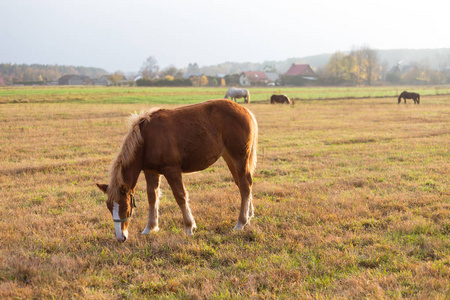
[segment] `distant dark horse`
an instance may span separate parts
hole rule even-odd
[[[416,93],[410,93],[406,91],[403,91],[398,98],[398,105],[399,103],[400,105],[402,97],[404,100],[405,105],[406,103],[406,99],[413,99],[414,103],[416,104],[420,104],[420,95]]]
[[[272,95],[270,99],[270,102],[271,104],[280,103],[292,104],[292,101],[285,95]]]

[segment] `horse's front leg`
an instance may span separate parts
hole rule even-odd
[[[163,174],[166,178],[172,190],[174,196],[181,210],[183,215],[184,229],[185,234],[193,237],[193,232],[196,228],[196,224],[191,212],[189,205],[189,201],[188,194],[186,190],[182,181],[182,173],[180,169],[172,167],[165,169]]]
[[[144,171],[145,176],[147,184],[147,191],[149,206],[149,212],[148,221],[146,227],[141,234],[148,234],[151,232],[155,232],[159,231],[158,222],[158,213],[160,190],[160,176],[158,173],[151,171]]]

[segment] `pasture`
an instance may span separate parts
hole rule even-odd
[[[197,229],[193,237],[184,236],[181,212],[166,181],[162,179],[159,224],[160,232],[145,237],[140,234],[146,224],[148,213],[144,178],[142,174],[137,185],[135,210],[127,243],[119,244],[114,237],[114,224],[105,204],[106,197],[94,184],[107,181],[109,164],[116,153],[127,130],[126,119],[130,113],[153,106],[170,107],[222,97],[227,89],[45,88],[0,88],[0,95],[0,298],[123,298],[127,299],[156,298],[176,299],[309,298],[313,299],[332,298],[425,298],[444,299],[450,297],[450,112],[450,96],[440,88],[407,89],[421,93],[421,105],[397,103],[398,92],[405,88],[343,89],[343,95],[329,98],[354,98],[356,92],[383,98],[325,100],[326,89],[314,88],[315,96],[300,97],[314,89],[253,89],[251,103],[246,105],[256,116],[259,126],[259,149],[253,189],[255,216],[242,232],[233,232],[239,209],[239,193],[222,158],[206,171],[184,176]],[[284,93],[297,100],[294,105],[268,105],[267,101],[272,93]]]

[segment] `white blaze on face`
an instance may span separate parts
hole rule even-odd
[[[127,238],[128,232],[129,231],[123,232],[122,231],[122,227],[121,229],[122,223],[120,222],[114,222],[115,229],[115,233],[116,239],[122,242],[123,241]],[[115,202],[114,202],[112,214],[113,214],[113,219],[115,220],[119,220],[121,219],[119,215],[119,204]]]

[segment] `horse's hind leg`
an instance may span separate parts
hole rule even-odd
[[[239,230],[243,228],[249,221],[253,215],[252,191],[252,182],[253,184],[252,174],[248,170],[246,161],[241,163],[235,163],[234,165],[236,168],[236,172],[238,180],[238,185],[241,197],[241,205],[240,212],[237,224],[234,228],[234,230]]]
[[[142,234],[148,234],[151,232],[155,232],[159,231],[158,222],[158,211],[159,203],[160,187],[159,189],[160,181],[160,175],[154,172],[148,171],[144,171],[145,176],[147,183],[147,191],[149,206],[149,215],[147,225]]]
[[[234,229],[239,231],[253,216],[254,209],[253,207],[251,191],[252,181],[252,175],[247,171],[245,167],[242,167],[238,170],[236,166],[235,160],[230,156],[228,152],[225,152],[222,157],[223,157],[229,169],[233,176],[235,183],[238,187],[240,191],[241,199],[241,207],[238,222]]]
[[[226,163],[232,175],[236,185],[239,187],[239,180],[235,166],[233,160],[230,155],[226,152],[222,156]]]
[[[184,228],[184,232],[188,235],[192,236],[193,232],[196,227],[196,224],[191,212],[189,205],[188,193],[185,188],[182,181],[182,174],[180,169],[174,168],[167,168],[163,173],[167,180],[172,190],[174,196],[182,212],[183,216]]]

